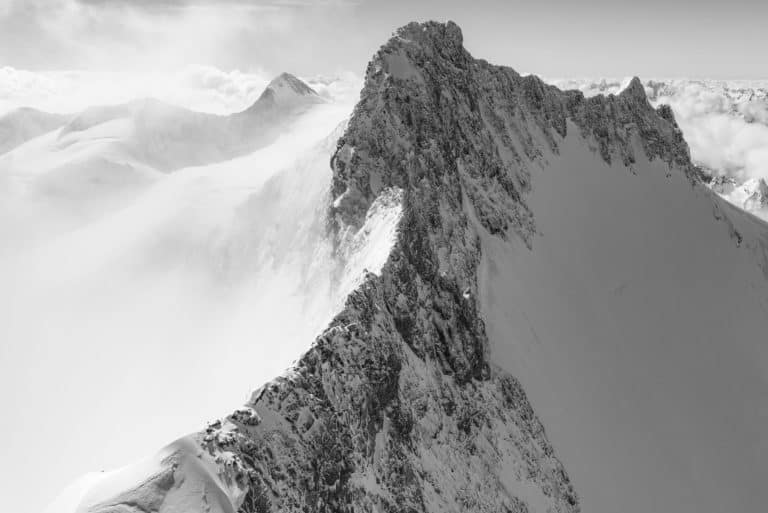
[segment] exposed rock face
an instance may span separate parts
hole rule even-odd
[[[212,453],[230,452],[236,455],[233,476],[248,491],[239,509],[243,513],[280,511],[579,511],[578,499],[519,383],[489,362],[488,342],[478,303],[479,225],[500,238],[518,237],[530,244],[536,222],[524,200],[530,185],[529,167],[542,158],[544,145],[556,151],[571,119],[607,162],[618,158],[631,169],[637,147],[696,178],[688,151],[669,109],[652,109],[637,79],[621,95],[587,99],[576,91],[562,92],[534,77],[522,77],[512,70],[474,59],[463,49],[461,32],[454,23],[406,25],[373,57],[360,100],[334,158],[332,227],[339,237],[361,225],[374,199],[393,189],[403,192],[403,212],[397,242],[380,276],[370,274],[332,323],[290,373],[263,387],[253,398],[246,413],[237,413],[206,433],[201,444]]]
[[[478,300],[478,268],[482,251],[480,229],[502,239],[518,238],[531,246],[537,223],[525,200],[531,186],[530,170],[559,146],[570,127],[575,126],[606,162],[621,162],[631,171],[638,150],[697,180],[686,146],[669,108],[652,109],[637,79],[618,96],[587,98],[577,91],[562,92],[536,78],[474,59],[463,49],[461,31],[453,22],[406,25],[379,51],[369,65],[361,99],[333,158],[331,226],[340,244],[364,224],[368,211],[382,195],[403,202],[398,237],[380,275],[370,274],[349,297],[344,308],[290,372],[259,389],[245,407],[192,438],[219,464],[221,479],[243,493],[232,500],[239,513],[263,513],[272,511],[511,512],[579,512],[578,496],[517,379],[494,366],[489,357],[489,343]]]

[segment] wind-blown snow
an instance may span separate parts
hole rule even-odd
[[[34,164],[3,175],[0,225],[5,243],[0,246],[0,339],[0,371],[13,387],[4,387],[0,395],[7,421],[0,430],[4,456],[14,464],[5,466],[0,482],[30,484],[4,493],[17,512],[35,512],[77,476],[124,464],[244,404],[250,391],[287,368],[332,317],[366,270],[376,273],[388,255],[400,207],[396,191],[362,229],[343,244],[342,259],[335,259],[326,223],[331,172],[328,163],[352,104],[335,102],[315,106],[295,120],[275,142],[251,154],[213,165],[181,169],[172,174],[138,170],[135,180],[110,182],[110,167],[82,165],[79,154],[102,158],[109,154],[94,133],[83,143],[70,146],[70,167],[64,171],[39,159],[56,157],[40,149],[59,136],[48,134],[11,153],[16,163]],[[49,195],[25,196],[22,177],[44,182],[67,202],[52,206]],[[120,120],[95,126],[106,137],[125,137]],[[89,215],[60,219],[56,214],[88,207]],[[97,486],[87,477],[80,489]],[[35,497],[23,491],[35,487]],[[89,202],[104,201],[97,209]]]
[[[367,272],[378,274],[389,257],[391,249],[396,239],[396,231],[402,212],[402,190],[396,188],[382,192],[376,199],[367,212],[364,225],[358,231],[349,226],[342,234],[338,253],[344,264],[340,282],[340,289],[350,292],[359,286]]]

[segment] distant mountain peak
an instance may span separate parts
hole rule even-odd
[[[304,82],[295,76],[287,72],[283,72],[272,80],[266,88],[281,92],[285,90],[294,94],[303,96],[308,95],[317,95],[317,92]]]
[[[252,107],[261,106],[270,106],[291,107],[308,104],[319,103],[323,101],[316,91],[304,82],[295,76],[287,72],[283,72],[272,80],[265,89]]]
[[[333,155],[328,226],[343,266],[362,236],[377,238],[386,261],[377,272],[367,272],[331,322],[287,373],[260,387],[246,406],[185,439],[174,463],[111,499],[84,510],[105,513],[116,508],[253,513],[269,511],[439,511],[580,513],[579,497],[525,391],[532,390],[543,410],[560,416],[564,396],[579,402],[567,414],[587,428],[578,432],[567,422],[553,422],[559,445],[595,463],[594,467],[574,465],[590,501],[599,501],[607,481],[629,495],[638,487],[635,476],[614,471],[601,446],[615,438],[633,447],[627,469],[640,459],[651,474],[659,464],[675,464],[666,451],[689,460],[722,438],[702,431],[702,451],[672,438],[662,451],[652,451],[660,442],[619,426],[598,435],[591,426],[613,420],[629,394],[606,393],[595,401],[595,381],[574,379],[592,373],[594,358],[549,357],[572,345],[575,334],[592,344],[586,350],[620,347],[630,379],[612,371],[619,360],[598,360],[603,376],[618,375],[613,383],[632,391],[647,373],[635,374],[637,347],[650,342],[679,364],[654,367],[658,358],[647,357],[642,363],[671,378],[689,363],[689,351],[712,351],[699,342],[713,332],[722,340],[739,329],[734,344],[752,341],[765,324],[764,310],[743,294],[746,283],[758,283],[761,268],[746,268],[735,285],[730,274],[714,273],[711,282],[701,279],[701,269],[730,268],[744,261],[737,247],[763,251],[761,229],[720,211],[721,200],[696,192],[698,173],[670,108],[653,109],[638,78],[630,80],[622,93],[588,98],[578,91],[561,91],[537,78],[472,57],[462,46],[462,32],[453,22],[404,25],[376,54],[368,67],[363,91]],[[272,81],[249,111],[263,109],[269,119],[321,98],[296,77],[284,73]],[[681,301],[683,291],[708,299],[727,285],[739,309],[750,308],[744,323],[722,323],[710,301]],[[666,397],[666,384],[648,380],[656,393],[646,410],[662,423],[669,411],[678,412],[677,396]],[[696,381],[723,413],[733,407],[731,394],[721,393],[708,366]],[[220,490],[218,505],[190,493],[189,482]],[[698,427],[711,409],[704,403],[682,426]],[[538,312],[542,328],[557,322],[539,338],[525,312]],[[686,404],[693,408],[698,391],[686,383],[671,391],[692,398]],[[638,273],[635,258],[648,265],[648,279],[623,280]],[[694,244],[702,235],[721,251],[701,252]],[[670,502],[687,495],[675,482],[665,491]],[[605,310],[616,314],[609,330],[593,313]],[[394,240],[376,235],[392,219]],[[705,353],[715,371],[724,351]],[[618,496],[605,511],[620,510],[625,500]],[[744,454],[751,455],[757,436],[743,445]],[[518,371],[527,379],[528,389],[512,375]],[[686,316],[669,314],[671,308],[686,309]],[[651,418],[626,408],[640,422]],[[578,293],[563,295],[563,282]],[[740,359],[728,361],[741,374]],[[660,484],[646,477],[645,489]],[[693,215],[681,215],[682,208],[696,209]],[[579,316],[562,315],[580,306]],[[708,297],[688,284],[701,284]],[[758,474],[756,462],[746,477]]]
[[[623,89],[620,94],[627,97],[642,101],[647,101],[647,97],[646,92],[641,80],[637,76],[633,76],[629,81]]]

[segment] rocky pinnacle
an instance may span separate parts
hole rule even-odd
[[[557,149],[568,130],[577,130],[606,162],[620,162],[631,172],[637,150],[664,161],[696,181],[688,150],[669,108],[653,109],[637,78],[618,96],[586,98],[576,90],[563,92],[533,77],[475,59],[463,48],[461,31],[455,24],[432,22],[401,27],[370,61],[361,96],[333,158],[331,229],[338,239],[362,226],[369,208],[378,197],[393,190],[401,191],[402,213],[396,242],[380,275],[368,274],[360,287],[349,296],[343,309],[289,372],[260,388],[246,407],[198,435],[199,445],[222,462],[223,472],[245,491],[239,513],[294,512],[478,512],[579,511],[578,495],[517,379],[494,367],[478,300],[478,267],[482,250],[479,229],[501,238],[518,238],[531,246],[537,223],[525,200],[531,186],[531,168]]]

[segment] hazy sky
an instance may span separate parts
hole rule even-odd
[[[477,57],[548,77],[622,77],[768,78],[764,49],[768,48],[768,3],[754,0],[0,0],[0,114],[24,104],[57,112],[77,113],[88,105],[122,102],[135,97],[152,96],[194,109],[225,113],[247,108],[260,93],[270,78],[283,70],[317,79],[312,84],[320,93],[348,97],[369,59],[394,29],[412,20],[453,20],[464,29],[465,45]],[[244,322],[265,340],[262,319],[252,311],[298,329],[310,329],[296,321],[298,308],[259,290],[258,298],[295,312],[287,321],[255,303],[217,303],[218,297],[186,294],[187,274],[177,291],[174,275],[166,282],[147,275],[97,273],[78,261],[65,243],[55,242],[62,252],[44,251],[48,262],[75,262],[115,303],[102,303],[89,287],[72,279],[80,294],[49,294],[47,276],[33,269],[21,277],[31,276],[40,286],[0,286],[0,405],[9,420],[0,428],[0,453],[11,463],[0,472],[0,499],[9,513],[37,513],[67,483],[82,472],[117,465],[154,450],[184,429],[202,427],[210,410],[226,412],[230,404],[239,404],[249,391],[274,374],[273,369],[254,372],[253,360],[264,365],[279,366],[274,357],[263,359]],[[713,159],[727,156],[726,163],[746,174],[768,177],[767,123],[748,123],[715,110],[716,100],[693,91],[690,102],[673,104],[695,149],[718,149]],[[192,230],[198,219],[213,223],[205,207],[219,204],[222,178],[217,170],[208,188],[190,188],[198,196],[168,187],[168,198],[179,198],[178,214],[162,194],[157,203],[170,212],[157,222],[153,205],[136,207],[138,233],[146,216],[175,243],[177,233],[207,242],[208,230]],[[88,251],[123,246],[123,226],[106,223],[94,230]],[[194,376],[201,390],[169,385],[171,375]],[[29,285],[18,277],[17,268],[0,266],[0,282]],[[219,356],[215,363],[199,348],[213,343]],[[708,101],[707,116],[702,122],[699,106]],[[317,75],[341,76],[343,79],[324,82]],[[236,364],[246,365],[248,374],[231,371]],[[177,345],[163,345],[157,340],[185,344],[178,356]],[[208,371],[214,384],[196,379]],[[41,267],[56,275],[56,264]],[[117,322],[136,329],[113,329]],[[235,344],[246,340],[250,353]],[[214,302],[223,313],[209,313]],[[27,230],[29,221],[12,224]],[[178,243],[178,251],[196,252]],[[320,160],[327,174],[327,156]]]
[[[411,20],[452,19],[463,28],[466,46],[475,56],[522,70],[552,77],[591,76],[677,76],[723,78],[765,78],[764,49],[768,47],[768,31],[763,30],[768,14],[768,3],[754,0],[647,0],[643,1],[603,0],[580,1],[566,0],[421,0],[316,0],[0,0],[0,65],[26,69],[167,69],[193,64],[210,64],[222,69],[281,71],[288,70],[304,75],[349,70],[362,73],[371,54],[383,43],[395,28]]]

